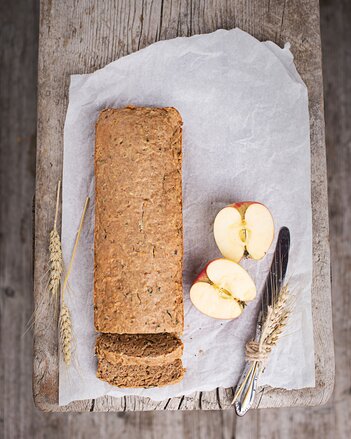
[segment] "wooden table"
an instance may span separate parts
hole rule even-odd
[[[75,402],[63,407],[58,407],[58,358],[57,323],[52,317],[54,311],[47,294],[48,240],[55,208],[55,186],[62,173],[63,131],[70,73],[91,73],[110,62],[159,40],[210,32],[220,28],[230,29],[238,26],[260,40],[271,40],[281,45],[290,40],[297,67],[309,90],[312,168],[313,250],[313,279],[312,298],[315,348],[316,388],[290,391],[279,389],[262,389],[256,401],[256,407],[306,406],[324,404],[331,394],[334,382],[334,356],[331,314],[329,234],[328,225],[327,192],[322,77],[319,20],[318,0],[296,0],[289,2],[277,0],[213,0],[205,2],[198,0],[189,2],[161,0],[107,1],[81,0],[77,2],[66,0],[42,0],[40,18],[38,107],[38,130],[34,249],[34,292],[37,315],[34,328],[34,351],[33,392],[36,405],[44,411],[114,411],[159,410],[220,409],[229,408],[234,389],[218,389],[211,392],[199,392],[190,397],[174,398],[161,402],[154,402],[147,398],[133,397],[113,398],[109,397]]]

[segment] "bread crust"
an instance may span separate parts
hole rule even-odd
[[[96,125],[95,166],[94,288],[94,317],[95,327],[98,332],[139,334],[150,333],[182,333],[184,324],[182,281],[183,240],[182,231],[182,185],[181,168],[182,146],[182,119],[177,110],[173,108],[128,107],[119,109],[108,109],[101,112]]]

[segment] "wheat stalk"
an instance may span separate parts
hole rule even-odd
[[[72,324],[71,317],[68,306],[63,302],[61,306],[60,316],[59,320],[60,336],[61,347],[64,361],[67,366],[69,366],[71,362],[71,353],[72,331]]]
[[[288,290],[287,286],[283,286],[279,294],[277,302],[272,306],[268,307],[267,315],[263,325],[259,345],[260,351],[266,351],[270,352],[272,348],[277,342],[281,333],[286,325],[288,317],[290,313],[289,309],[287,307]]]
[[[55,214],[55,218],[53,228],[50,233],[49,252],[49,290],[55,298],[59,290],[59,286],[63,268],[62,250],[61,245],[60,237],[57,230],[57,223],[59,204],[60,195],[61,181],[59,181],[57,187],[56,205]]]
[[[68,307],[65,302],[64,297],[65,292],[67,287],[69,277],[72,270],[73,264],[75,258],[76,252],[80,238],[84,220],[87,209],[89,202],[89,196],[85,202],[80,221],[71,257],[66,274],[64,280],[61,292],[61,305],[59,323],[59,327],[61,347],[64,362],[68,367],[71,363],[72,349],[71,347],[72,343],[72,322],[70,312]]]
[[[277,343],[287,323],[291,311],[288,305],[288,287],[283,285],[276,302],[273,306],[269,306],[265,320],[263,324],[259,341],[249,341],[246,346],[246,359],[249,361],[256,361],[262,363],[266,362],[272,349]]]
[[[233,405],[249,380],[256,376],[263,369],[266,362],[272,349],[277,343],[287,323],[288,318],[292,308],[288,305],[288,286],[283,286],[279,292],[277,300],[274,305],[268,307],[267,312],[258,341],[254,339],[246,343],[246,361],[251,362],[249,369],[244,380],[237,389],[232,402]],[[251,385],[253,381],[249,384]]]
[[[85,201],[85,202],[81,216],[80,222],[76,236],[76,237],[71,257],[68,267],[66,275],[64,279],[61,296],[62,301],[63,300],[68,281],[73,265],[74,260],[75,258],[76,252],[80,238],[81,233],[85,216],[89,203],[90,199],[88,196]]]

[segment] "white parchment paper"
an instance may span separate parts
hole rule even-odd
[[[195,276],[208,261],[219,256],[213,237],[213,222],[218,210],[233,201],[257,200],[269,206],[275,221],[276,231],[283,225],[290,227],[292,243],[287,277],[296,297],[296,307],[285,334],[272,354],[265,372],[259,383],[289,389],[314,386],[314,356],[311,308],[312,246],[310,184],[310,153],[308,99],[307,90],[295,68],[288,44],[283,50],[271,42],[260,42],[238,28],[230,31],[220,30],[211,34],[158,42],[138,52],[120,59],[89,75],[72,75],[64,134],[63,205],[62,230],[63,249],[65,264],[69,261],[85,197],[89,194],[91,202],[66,296],[72,314],[74,334],[74,364],[68,369],[60,362],[59,395],[60,405],[71,401],[102,396],[140,395],[159,400],[170,397],[235,385],[243,367],[245,342],[254,334],[259,298],[248,306],[240,318],[233,321],[216,321],[201,314],[190,304],[189,289]],[[183,362],[187,370],[184,380],[177,385],[156,389],[117,389],[97,379],[94,346],[96,335],[93,324],[93,271],[94,179],[93,165],[95,122],[101,110],[108,107],[131,106],[175,106],[180,112],[184,121],[183,148],[184,290],[185,322]],[[261,262],[243,261],[244,265],[256,281],[259,293],[266,277],[275,245],[271,246],[269,255]]]

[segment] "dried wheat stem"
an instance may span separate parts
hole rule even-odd
[[[78,229],[74,245],[67,272],[65,276],[61,292],[61,306],[59,322],[59,327],[61,346],[64,361],[67,366],[69,366],[71,362],[72,351],[71,347],[72,337],[72,322],[70,313],[69,309],[64,300],[64,295],[67,285],[70,274],[72,269],[73,263],[80,238],[84,220],[89,201],[88,197],[85,202]]]
[[[60,336],[61,348],[63,356],[63,359],[66,365],[69,366],[71,362],[71,352],[72,330],[72,323],[70,313],[68,308],[66,304],[62,302],[61,306],[59,322]]]
[[[59,180],[58,183],[57,188],[56,205],[55,211],[54,226],[53,228],[56,229],[57,225],[58,212],[59,208],[60,191],[61,189],[61,180]]]
[[[267,362],[268,356],[272,349],[277,343],[281,334],[286,326],[290,311],[287,304],[288,294],[288,289],[285,285],[281,290],[277,301],[274,306],[268,307],[266,318],[263,325],[259,341],[249,341],[246,346],[246,359],[249,361],[257,361],[263,363]]]
[[[49,254],[49,273],[50,271],[49,280],[49,290],[55,297],[59,290],[59,285],[62,274],[63,268],[62,250],[61,245],[60,237],[57,231],[57,222],[59,206],[60,192],[61,185],[61,181],[58,182],[57,191],[56,202],[55,217],[53,229],[50,233]]]
[[[76,252],[80,238],[81,233],[85,216],[89,203],[90,199],[88,196],[86,199],[80,221],[79,227],[77,232],[75,241],[70,261],[68,267],[66,275],[64,279],[61,295],[61,300],[63,301],[65,292],[70,274],[71,272]]]

